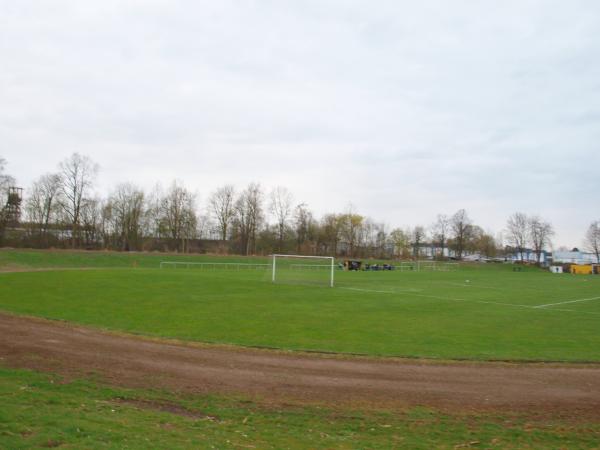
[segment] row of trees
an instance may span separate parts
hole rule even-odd
[[[252,183],[238,193],[232,185],[221,186],[209,195],[204,208],[198,208],[196,195],[177,181],[165,189],[158,185],[150,193],[130,183],[119,184],[103,199],[93,193],[98,167],[90,158],[76,153],[58,164],[57,171],[39,177],[28,190],[23,210],[23,230],[17,244],[36,247],[67,246],[74,248],[101,248],[123,250],[172,250],[181,252],[209,250],[242,254],[263,254],[272,252],[400,258],[433,257],[462,259],[466,254],[475,252],[487,257],[499,256],[503,250],[503,243],[471,221],[466,211],[462,209],[451,215],[439,214],[432,225],[389,229],[386,225],[359,214],[351,207],[340,213],[329,213],[318,219],[304,202],[296,202],[291,192],[285,187],[278,187],[267,193],[258,183]],[[553,233],[552,225],[538,217],[515,212],[507,222],[507,234],[510,245],[522,256],[528,246],[534,249],[539,258],[543,250],[549,246]],[[3,192],[14,180],[4,174],[4,161],[0,159],[0,188]]]
[[[103,200],[92,193],[98,166],[87,157],[75,153],[60,164],[58,172],[44,175],[35,181],[29,190],[24,209],[28,243],[41,247],[67,243],[73,248],[108,248],[128,251],[143,249],[144,240],[149,237],[168,240],[168,245],[176,244],[174,250],[187,251],[187,241],[196,237],[198,230],[198,220],[195,204],[195,195],[176,182],[164,193],[159,187],[150,196],[134,185],[127,183],[120,184]]]

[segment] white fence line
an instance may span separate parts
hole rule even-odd
[[[329,270],[331,268],[331,264],[323,265],[322,263],[321,265],[317,264],[291,264],[289,265],[290,269],[310,269],[314,270],[325,269]]]
[[[453,263],[430,261],[402,261],[395,264],[392,264],[396,270],[405,271],[447,271],[458,270],[459,266],[459,263]]]
[[[202,263],[194,262],[170,261],[160,261],[160,269],[171,266],[174,268],[181,267],[188,269],[196,267],[202,270],[206,268],[209,269],[242,270],[266,270],[270,268],[272,264],[250,263],[234,263],[212,262],[200,262]]]

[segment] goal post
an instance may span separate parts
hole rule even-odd
[[[285,254],[272,254],[271,278],[273,283],[281,282],[286,283],[313,284],[323,285],[334,288],[335,257],[326,256],[285,255]]]

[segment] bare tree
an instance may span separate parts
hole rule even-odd
[[[338,245],[341,239],[342,223],[341,215],[335,214],[327,214],[321,219],[319,240],[322,248],[321,250],[323,254],[331,254],[336,256],[338,252]]]
[[[591,223],[586,233],[585,238],[585,244],[587,248],[595,254],[597,262],[600,264],[600,221],[597,220]]]
[[[346,213],[341,216],[342,232],[342,236],[348,246],[348,256],[355,256],[356,251],[356,247],[359,241],[361,229],[363,225],[364,217],[354,212],[354,208],[350,204]]]
[[[166,225],[172,239],[181,241],[180,251],[186,252],[186,241],[194,237],[196,230],[195,195],[182,186],[178,186],[175,181],[163,199],[163,208]]]
[[[386,250],[387,250],[386,245],[388,236],[386,231],[386,227],[385,223],[375,224],[375,237],[374,246],[377,251],[377,257],[383,258],[388,256]]]
[[[225,185],[213,192],[209,198],[209,203],[211,211],[214,215],[217,221],[221,240],[226,242],[228,235],[229,227],[236,214],[235,201],[234,199],[235,193],[233,185]]]
[[[461,209],[455,213],[450,220],[450,227],[452,232],[453,244],[454,249],[457,259],[461,259],[466,248],[472,233],[472,225],[467,213],[464,209]]]
[[[81,204],[80,217],[81,222],[80,233],[83,245],[87,248],[98,248],[101,237],[101,229],[103,202],[98,198],[85,198]]]
[[[431,227],[431,231],[432,239],[433,243],[439,247],[441,252],[440,256],[443,258],[444,256],[444,250],[446,247],[449,233],[450,233],[451,224],[450,220],[446,215],[442,214],[438,214],[436,221]]]
[[[413,256],[415,259],[419,259],[420,253],[420,248],[425,238],[425,230],[423,226],[415,226],[411,233],[411,244],[413,248]]]
[[[166,194],[162,197],[160,206],[161,210],[161,226],[169,237],[176,245],[176,249],[183,252],[187,251],[186,241],[195,237],[197,221],[195,210],[195,196],[183,186],[174,181]]]
[[[31,225],[40,238],[40,243],[47,245],[48,229],[51,221],[56,222],[58,221],[61,185],[61,177],[57,174],[47,174],[42,176],[33,183],[29,191],[29,195],[26,201],[25,208],[28,218]]]
[[[292,214],[292,210],[293,196],[286,187],[278,186],[270,193],[270,212],[274,215],[277,222],[278,240],[278,251],[281,252],[285,235],[286,228],[289,220]]]
[[[394,256],[400,259],[406,257],[410,254],[410,238],[409,233],[399,228],[396,228],[390,232],[389,239],[394,247]]]
[[[537,216],[529,217],[529,234],[534,251],[536,255],[536,261],[539,266],[541,259],[541,255],[543,251],[551,242],[551,238],[554,234],[554,229],[550,223],[543,220]]]
[[[144,233],[155,238],[160,239],[167,235],[163,222],[162,205],[162,200],[164,196],[163,188],[160,183],[157,183],[146,197],[146,211],[144,225]]]
[[[313,215],[306,204],[302,203],[297,205],[294,212],[295,226],[297,246],[297,253],[304,253],[304,247],[309,243],[313,241],[315,236],[314,223]]]
[[[497,247],[495,238],[491,234],[486,232],[480,227],[474,227],[473,239],[472,244],[472,248],[480,254],[488,258],[494,258],[497,254]]]
[[[127,251],[140,248],[140,241],[142,233],[142,222],[145,209],[145,195],[142,190],[128,183],[118,185],[108,199],[108,205],[110,209],[112,222],[112,227],[116,235],[116,245],[122,250]]]
[[[236,213],[235,222],[240,241],[240,248],[243,254],[247,255],[251,253],[255,253],[256,247],[256,239],[257,231],[263,220],[263,194],[260,185],[256,183],[251,183],[241,194],[235,204],[235,209]]]
[[[99,226],[99,230],[104,248],[119,248],[119,247],[116,241],[117,230],[115,229],[115,225],[113,217],[112,205],[110,200],[102,204],[101,213]]]
[[[197,217],[197,237],[201,239],[212,239],[211,234],[211,228],[215,229],[214,228],[214,224],[211,220],[210,215],[206,214],[198,214]]]
[[[526,214],[519,212],[517,212],[510,216],[507,222],[507,232],[509,241],[516,251],[520,256],[522,262],[524,259],[524,252],[530,237],[530,231],[529,220]]]
[[[83,202],[90,193],[96,175],[99,167],[88,157],[75,153],[59,164],[59,169],[61,180],[62,208],[72,228],[72,246],[74,249],[80,238],[80,219]]]

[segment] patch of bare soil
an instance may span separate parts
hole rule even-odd
[[[215,416],[208,415],[198,411],[188,409],[174,403],[141,399],[117,398],[114,400],[118,403],[132,405],[139,409],[142,409],[166,412],[177,415],[194,419],[210,420],[214,421],[219,419]]]
[[[390,359],[344,358],[282,352],[167,342],[113,333],[47,320],[21,317],[0,313],[0,363],[8,366],[54,372],[70,377],[93,375],[113,384],[131,387],[157,388],[196,393],[216,393],[248,396],[268,403],[287,404],[311,403],[376,408],[402,408],[418,405],[457,412],[493,411],[524,412],[534,415],[550,415],[566,419],[600,419],[600,366],[463,363],[424,363],[417,361]]]
[[[0,273],[22,272],[34,271],[38,271],[36,269],[24,266],[17,265],[11,264],[6,264],[8,265],[4,265],[0,266]]]

